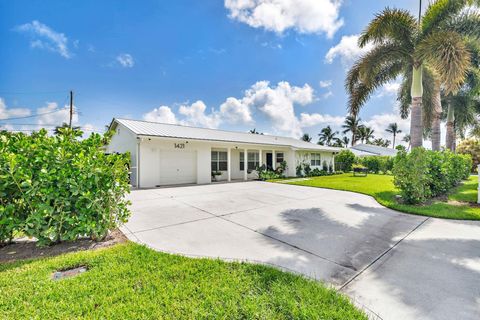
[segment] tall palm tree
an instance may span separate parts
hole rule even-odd
[[[372,128],[365,126],[361,126],[358,131],[359,139],[362,143],[367,143],[367,144],[371,142],[371,139],[374,139],[374,131]]]
[[[304,133],[300,139],[301,140],[307,142],[311,142],[312,138],[308,133]]]
[[[404,142],[408,143],[407,152],[410,149],[411,145],[411,139],[409,134],[408,134],[404,136],[402,140]]]
[[[385,131],[391,133],[393,136],[393,145],[392,147],[394,150],[395,146],[396,138],[397,134],[401,133],[403,131],[398,128],[398,124],[396,123],[390,123]]]
[[[407,10],[394,9],[386,8],[371,21],[359,38],[359,46],[363,48],[371,42],[376,46],[358,60],[349,72],[346,81],[346,87],[349,94],[349,110],[352,115],[356,116],[371,94],[378,88],[399,76],[403,76],[403,84],[399,93],[401,101],[408,101],[409,108],[403,109],[402,116],[407,117],[410,110],[411,116],[411,124],[410,131],[412,147],[422,146],[423,140],[423,109],[432,110],[432,97],[436,88],[442,84],[448,93],[456,91],[461,85],[470,62],[469,55],[462,32],[462,27],[468,26],[467,30],[477,30],[472,32],[480,33],[480,20],[470,19],[471,15],[462,13],[471,1],[467,0],[444,0],[431,2],[424,15],[419,14],[418,20]],[[424,99],[424,86],[427,90],[428,99]],[[459,27],[452,28],[452,24]],[[421,105],[426,102],[426,106]]]
[[[333,131],[333,130],[329,125],[321,130],[321,132],[319,135],[319,139],[318,144],[323,145],[331,146],[336,139],[337,134],[338,136],[338,131]]]
[[[372,143],[374,145],[383,147],[388,148],[391,142],[389,141],[391,140],[380,138],[376,138],[378,139],[374,139]]]
[[[358,140],[358,132],[359,130],[363,125],[360,124],[361,119],[356,117],[357,116],[350,115],[348,116],[347,116],[342,127],[344,130],[341,132],[344,134],[351,132],[352,136],[351,140],[351,144],[353,147]]]
[[[263,133],[257,131],[256,128],[252,128],[254,129],[249,130],[249,133],[254,134],[258,134],[263,135]]]

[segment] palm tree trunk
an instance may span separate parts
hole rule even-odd
[[[354,133],[352,133],[352,143],[351,141],[352,148],[356,143],[356,138]]]
[[[440,151],[441,129],[441,115],[442,111],[441,100],[441,94],[440,89],[436,84],[435,92],[433,98],[433,108],[434,106],[432,121],[432,150],[436,151]]]
[[[447,121],[446,126],[446,147],[448,150],[455,151],[455,144],[454,146],[455,140],[455,135],[454,122],[455,118],[454,113],[454,109],[449,101],[448,103]]]
[[[395,149],[395,145],[396,135],[394,132],[393,137],[393,144],[392,148]]]
[[[422,66],[417,68],[413,68],[412,84],[411,91],[412,100],[411,115],[411,129],[410,127],[411,145],[412,149],[418,147],[423,147],[423,130],[422,107],[422,97],[423,93],[422,76]]]

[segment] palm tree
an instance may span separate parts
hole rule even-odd
[[[390,140],[381,138],[376,138],[378,139],[374,139],[372,143],[374,145],[383,147],[388,148],[391,142]]]
[[[353,147],[358,140],[358,132],[359,130],[363,125],[360,124],[361,119],[355,117],[355,116],[350,115],[348,116],[347,116],[342,127],[344,129],[342,133],[345,134],[349,132],[352,134],[351,144]]]
[[[456,91],[462,83],[470,61],[464,38],[465,32],[480,35],[480,20],[463,11],[471,1],[463,0],[446,0],[431,2],[422,18],[421,13],[418,20],[407,10],[386,8],[371,21],[359,39],[359,46],[364,47],[371,42],[376,46],[358,60],[349,72],[346,81],[346,87],[349,94],[349,111],[354,116],[358,115],[360,109],[376,89],[393,80],[399,76],[403,77],[402,87],[399,91],[399,98],[402,102],[402,116],[407,117],[410,110],[411,116],[411,124],[410,131],[412,147],[422,146],[423,138],[423,117],[424,109],[433,110],[432,95],[438,95],[440,85],[444,86],[446,92],[450,93]],[[438,117],[438,107],[436,107],[435,117]]]
[[[404,142],[408,143],[407,151],[409,150],[411,146],[411,142],[410,135],[408,134],[404,136],[402,140]]]
[[[397,123],[390,123],[385,131],[393,134],[393,145],[392,147],[394,150],[395,146],[396,138],[397,134],[401,133],[403,131],[399,129]]]
[[[350,140],[347,136],[343,136],[342,139],[340,139],[341,142],[345,148],[347,148],[350,142]]]
[[[311,142],[312,138],[308,133],[304,133],[300,139],[301,140],[307,142]]]
[[[62,133],[62,129],[66,129],[71,127],[70,126],[69,124],[64,122],[61,126],[56,126],[54,130],[54,134],[56,135],[60,135]],[[74,131],[80,131],[80,126],[74,126],[70,128]]]
[[[337,139],[336,136],[338,135],[338,131],[333,131],[331,127],[329,125],[321,130],[321,132],[319,135],[319,139],[318,144],[323,145],[331,146],[336,139]]]
[[[360,139],[362,143],[370,143],[370,139],[374,139],[374,134],[373,136],[374,131],[372,128],[364,126],[360,126],[358,132],[359,137],[358,135],[359,141]]]
[[[249,130],[249,133],[254,134],[259,134],[263,135],[264,134],[259,132],[255,129],[257,128],[252,128],[254,129]]]

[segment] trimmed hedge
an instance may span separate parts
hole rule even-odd
[[[468,155],[461,155],[446,151],[441,152],[426,150],[422,148],[415,148],[411,153],[401,152],[395,157],[393,166],[394,182],[395,186],[400,189],[403,200],[407,203],[412,204],[424,203],[429,198],[438,196],[446,193],[460,182],[469,177],[472,164],[472,158]]]
[[[10,242],[17,233],[37,238],[40,245],[76,239],[80,237],[89,237],[93,239],[102,239],[113,229],[126,221],[130,214],[127,206],[129,202],[123,198],[130,191],[128,174],[129,154],[105,154],[103,149],[109,135],[92,134],[88,139],[80,140],[81,131],[61,128],[61,134],[49,137],[45,129],[28,135],[21,133],[0,132],[0,242]]]
[[[367,156],[363,157],[361,157],[358,161],[359,163],[367,168],[369,172],[372,172],[377,174],[380,172],[385,173],[392,170],[393,168],[393,157],[387,156]]]

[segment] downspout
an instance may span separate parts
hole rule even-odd
[[[139,189],[140,187],[140,172],[139,168],[140,154],[140,145],[141,139],[137,137],[138,141],[137,140],[136,165],[136,188]]]

